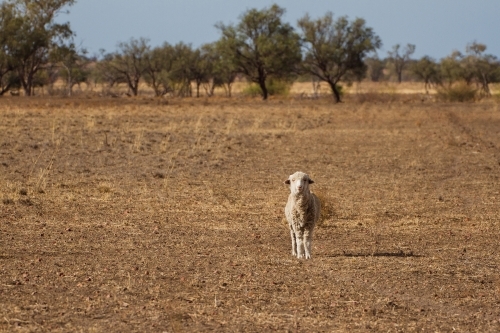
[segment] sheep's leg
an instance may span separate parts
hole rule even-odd
[[[301,230],[296,232],[296,236],[297,258],[303,258],[304,256],[304,252],[303,235],[303,231]]]
[[[296,239],[295,234],[292,228],[290,228],[290,231],[292,243],[292,255],[295,256],[297,255],[296,246]]]
[[[304,233],[304,239],[305,257],[306,259],[310,259],[311,257],[311,252],[312,238],[313,230],[308,230],[306,229]]]

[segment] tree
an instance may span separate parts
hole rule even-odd
[[[291,25],[282,22],[281,18],[286,10],[275,4],[262,10],[251,9],[243,13],[237,26],[220,24],[215,25],[223,35],[219,41],[220,45],[227,49],[227,54],[231,54],[231,61],[239,72],[243,73],[250,81],[259,84],[264,101],[268,98],[268,90],[266,84],[268,78],[289,79],[293,76],[295,68],[301,60],[300,43],[300,38]]]
[[[442,59],[439,66],[440,70],[440,74],[443,79],[447,82],[449,89],[455,81],[462,79],[466,81],[469,75],[465,75],[464,69],[461,64],[462,59],[463,57],[461,53],[455,50],[452,54]]]
[[[400,44],[393,45],[393,51],[388,51],[389,59],[393,63],[397,76],[398,82],[401,83],[402,81],[402,75],[403,71],[408,64],[411,56],[415,51],[416,46],[412,44],[407,44],[402,51],[402,54],[400,54]]]
[[[83,82],[86,82],[89,76],[89,72],[85,67],[87,62],[84,56],[87,52],[84,48],[80,50],[72,43],[66,45],[62,45],[52,51],[50,57],[51,62],[58,65],[62,70],[61,77],[63,77],[66,82],[66,89],[68,96],[72,96],[72,90],[74,85],[79,85]]]
[[[122,42],[118,44],[119,51],[115,53],[110,65],[112,69],[124,78],[130,90],[134,96],[138,95],[139,84],[142,76],[147,71],[147,55],[150,49],[149,40],[145,38],[136,39],[132,38],[127,42]]]
[[[217,70],[219,69],[220,55],[217,50],[216,43],[209,43],[201,46],[200,50],[201,52],[201,60],[197,65],[200,69],[203,74],[204,79],[202,82],[202,84],[207,96],[210,97],[214,95],[214,91],[216,87],[223,85],[222,79],[219,74],[220,74]]]
[[[463,81],[469,86],[475,83],[481,89],[480,92],[487,96],[491,95],[489,83],[500,82],[500,63],[496,57],[492,55],[483,53],[487,50],[486,45],[475,42],[467,45],[465,55],[456,50],[449,56],[442,59],[440,64],[441,74],[448,83],[449,88],[455,81]]]
[[[174,89],[177,93],[177,96],[183,97],[188,96],[192,96],[191,80],[194,80],[193,70],[194,64],[196,57],[193,52],[195,52],[190,44],[186,44],[182,42],[178,42],[174,47],[173,52],[174,57],[173,60],[173,66],[171,78]]]
[[[105,53],[105,50],[101,49],[100,52],[101,59],[97,63],[95,68],[92,74],[96,83],[99,82],[107,83],[108,87],[113,87],[115,84],[126,83],[126,79],[124,75],[116,70],[113,63],[115,55],[114,53]]]
[[[1,4],[2,18],[2,34],[8,34],[8,37],[3,36],[5,42],[4,46],[8,54],[13,61],[12,65],[15,69],[26,95],[33,95],[34,82],[37,72],[41,70],[48,62],[49,53],[52,49],[56,48],[65,40],[69,39],[73,34],[68,23],[59,24],[53,21],[62,11],[64,7],[73,5],[76,0],[39,0],[35,1],[25,0],[7,0]],[[4,32],[3,27],[9,27]]]
[[[481,91],[487,96],[491,95],[489,84],[491,83],[500,81],[500,65],[496,57],[488,54],[484,54],[487,48],[485,44],[474,42],[466,46],[467,57],[464,58],[465,67],[471,72],[477,84],[481,87]]]
[[[213,65],[208,57],[209,53],[202,48],[193,50],[191,54],[190,73],[192,78],[195,82],[196,86],[196,97],[199,98],[200,96],[200,89],[201,85],[208,82],[212,73]]]
[[[18,22],[15,20],[13,8],[13,4],[3,3],[0,8],[0,96],[9,90],[16,82],[13,73],[15,69],[14,64],[14,60],[11,55],[12,41],[10,37],[18,28]]]
[[[173,91],[171,80],[171,77],[174,66],[174,47],[167,43],[164,43],[162,47],[157,47],[146,54],[146,71],[145,80],[154,90],[156,96],[159,97]]]
[[[428,90],[431,84],[437,84],[441,83],[441,81],[438,64],[435,61],[435,60],[427,56],[424,56],[419,60],[412,64],[411,68],[410,68],[413,74],[420,79],[424,81],[424,87],[428,95]]]
[[[229,49],[225,46],[223,42],[219,41],[212,44],[211,48],[213,63],[213,79],[215,84],[223,86],[226,92],[226,97],[231,97],[232,93],[232,86],[238,74],[238,68],[233,60],[233,55]]]
[[[379,59],[377,55],[373,57],[367,57],[365,61],[365,63],[367,67],[367,71],[369,79],[373,82],[378,82],[384,78],[384,69],[386,68],[386,64],[384,60]]]
[[[356,79],[360,79],[366,74],[366,66],[363,60],[369,53],[374,51],[381,46],[381,41],[371,28],[367,27],[363,19],[358,18],[351,22],[344,16],[334,21],[332,12],[328,12],[326,15],[316,20],[311,20],[308,14],[299,20],[298,24],[302,31],[302,36],[306,50],[305,59],[303,63],[303,70],[319,79],[328,83],[331,89],[336,103],[341,101],[338,84],[341,79],[349,81]]]

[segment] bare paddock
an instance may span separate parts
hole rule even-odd
[[[432,332],[495,332],[500,330],[500,181],[500,107],[495,103],[455,104],[403,102],[371,104],[349,103],[332,105],[329,100],[273,100],[266,102],[242,99],[174,100],[168,103],[152,99],[57,99],[10,97],[0,99],[0,332],[183,332],[206,331],[229,332],[333,332],[337,331]],[[305,171],[316,181],[312,187],[323,202],[323,217],[315,231],[311,261],[299,260],[291,256],[289,230],[283,216],[289,190],[282,182],[294,171]]]

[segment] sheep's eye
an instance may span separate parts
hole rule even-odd
[[[292,182],[296,181],[294,180],[296,179],[292,178]]]

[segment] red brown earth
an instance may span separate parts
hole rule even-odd
[[[149,99],[86,99],[2,98],[0,102],[0,332],[193,332],[197,331],[242,332],[330,332],[334,331],[435,332],[500,332],[500,184],[500,108],[495,101],[467,104],[419,103],[346,104],[333,105],[328,101],[273,100],[266,102],[242,99],[174,100],[167,103]],[[311,187],[323,200],[323,221],[315,231],[311,261],[299,260],[291,256],[291,242],[283,211],[289,193],[282,181],[297,170],[309,173],[316,183]]]

